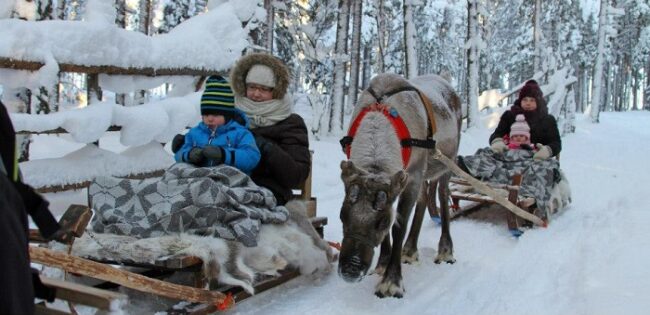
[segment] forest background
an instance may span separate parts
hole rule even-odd
[[[549,101],[549,111],[557,117],[562,134],[574,132],[575,113],[585,113],[596,123],[601,111],[650,110],[650,7],[646,0],[402,0],[302,0],[298,1],[240,0],[230,2],[237,10],[249,44],[245,51],[269,51],[287,63],[293,72],[291,91],[300,97],[306,97],[311,108],[310,130],[316,138],[326,135],[340,135],[359,93],[376,73],[392,72],[411,77],[421,74],[436,73],[448,78],[456,88],[464,103],[465,129],[476,125],[479,111],[509,104],[515,91],[528,79],[538,79]],[[0,17],[35,21],[50,20],[82,21],[99,8],[109,6],[115,13],[115,24],[120,28],[153,36],[167,33],[188,19],[219,7],[229,0],[122,0],[108,1],[86,0],[1,0]],[[46,114],[63,108],[84,106],[95,101],[114,97],[117,104],[136,105],[167,97],[175,86],[168,81],[158,87],[126,93],[105,92],[92,96],[93,77],[82,73],[61,71],[58,84],[37,88],[2,88],[2,100],[15,112]],[[207,73],[227,73],[228,67],[193,67],[189,57],[187,69],[178,73],[195,76],[198,83]],[[0,67],[19,69],[10,56],[0,56]]]

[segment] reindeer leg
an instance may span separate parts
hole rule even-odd
[[[381,298],[386,297],[394,297],[401,298],[405,291],[402,283],[401,266],[401,258],[403,241],[406,233],[408,220],[412,209],[415,203],[422,185],[422,181],[418,179],[410,182],[400,196],[396,220],[392,228],[392,247],[389,261],[381,281],[376,287],[375,295]]]
[[[425,210],[427,206],[427,192],[430,185],[435,185],[435,182],[431,183],[426,183],[422,185],[416,206],[414,215],[409,234],[402,251],[402,262],[409,264],[417,262],[419,258],[417,245]]]
[[[380,254],[378,260],[377,265],[374,271],[375,274],[383,275],[389,262],[391,250],[391,246],[390,235],[386,235],[384,239],[381,244],[380,250]]]
[[[427,192],[427,209],[430,216],[433,221],[439,224],[440,222],[440,216],[439,209],[436,204],[436,199],[437,191],[436,189],[438,184],[437,180],[435,181],[429,181]]]
[[[434,261],[437,265],[442,262],[454,263],[455,259],[453,256],[453,245],[450,233],[450,221],[448,197],[449,197],[449,181],[452,173],[446,172],[439,180],[438,192],[441,209],[440,207],[441,218],[441,235],[438,247],[438,253]]]

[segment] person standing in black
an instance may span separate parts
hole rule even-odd
[[[64,237],[57,222],[49,210],[49,203],[30,187],[21,181],[18,167],[15,132],[5,105],[0,102],[0,153],[2,162],[0,166],[0,283],[0,314],[32,314],[34,310],[34,296],[52,301],[54,297],[54,291],[45,287],[40,281],[37,271],[31,268],[28,247],[28,214],[38,227],[43,237],[47,239]]]

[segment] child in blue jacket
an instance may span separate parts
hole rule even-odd
[[[233,166],[250,175],[251,171],[256,167],[260,159],[260,154],[253,136],[248,129],[248,119],[242,111],[234,107],[234,96],[229,82],[220,76],[210,76],[206,82],[205,90],[201,98],[201,111],[202,121],[185,135],[184,145],[175,153],[176,162],[186,162],[202,167],[214,166],[224,164]]]

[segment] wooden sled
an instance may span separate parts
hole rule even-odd
[[[59,268],[75,274],[104,281],[94,287],[103,291],[120,286],[184,302],[166,311],[170,314],[207,314],[229,308],[236,303],[244,300],[251,295],[239,287],[220,285],[213,286],[209,290],[203,289],[209,285],[203,272],[203,262],[199,257],[182,255],[169,256],[160,258],[151,264],[128,261],[113,261],[89,257],[83,258],[43,248],[31,247],[30,252],[33,262]],[[294,198],[299,199],[306,203],[307,215],[315,230],[323,237],[323,230],[327,222],[327,217],[316,217],[316,198],[311,196],[311,172],[306,181],[299,187],[294,190]],[[256,293],[262,292],[300,276],[298,269],[281,270],[278,277],[264,277],[257,279],[253,287]],[[75,237],[81,237],[90,219],[90,209],[85,206],[72,206],[61,219],[72,222],[75,217],[84,218],[75,221],[74,226],[77,233],[73,233]],[[181,285],[159,280],[158,279],[179,272],[190,273],[193,280],[191,285]],[[88,215],[82,213],[81,209],[87,211]],[[33,232],[36,239],[39,233]]]

